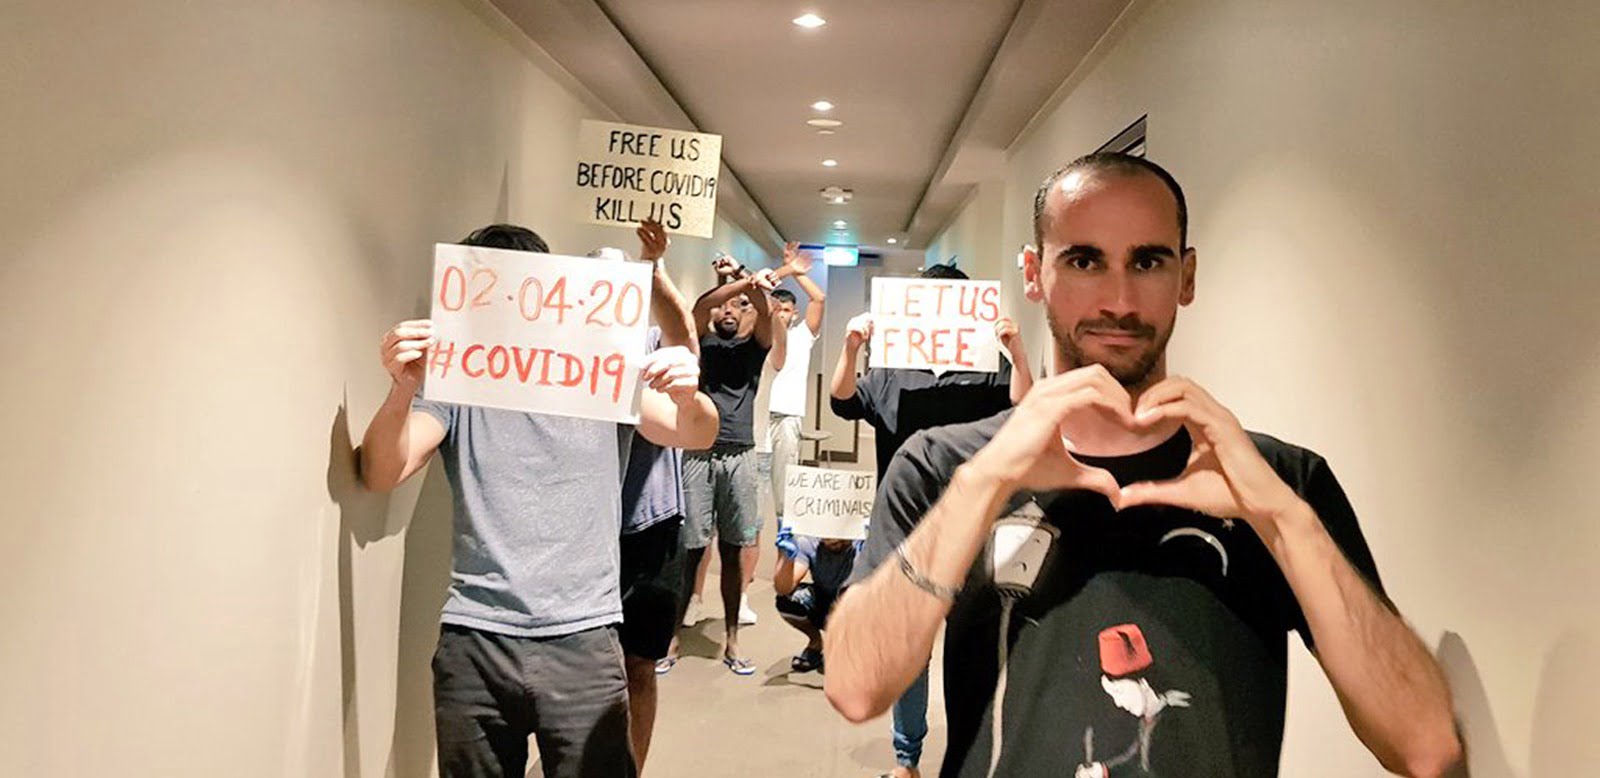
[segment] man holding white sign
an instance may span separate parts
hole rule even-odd
[[[874,284],[872,307],[891,323],[880,330],[877,313],[860,314],[847,325],[846,341],[833,377],[831,406],[835,414],[847,420],[863,419],[874,427],[879,483],[896,452],[911,436],[924,429],[978,420],[1009,409],[1027,393],[1032,382],[1023,342],[1013,321],[1000,315],[998,285],[975,285],[953,264],[937,264],[925,268],[917,279],[892,279],[898,284]],[[917,778],[926,724],[928,677],[925,669],[893,706],[893,739],[897,763],[894,778]],[[869,341],[873,344],[869,370],[858,383],[855,372],[859,351]],[[992,346],[997,343],[1005,349],[1011,363],[1001,365]],[[995,372],[977,372],[978,364],[993,364]],[[892,338],[883,330],[891,327],[896,331]]]
[[[448,348],[433,320],[403,321],[384,336],[381,358],[393,384],[367,430],[359,454],[361,481],[375,491],[388,491],[425,466],[439,449],[455,499],[452,578],[433,667],[439,766],[442,776],[523,776],[530,735],[537,737],[544,776],[633,776],[637,771],[629,748],[626,679],[615,627],[622,620],[618,571],[622,458],[635,427],[617,421],[635,416],[631,385],[639,383],[637,432],[664,446],[700,447],[714,439],[718,418],[709,398],[697,391],[700,371],[691,351],[683,347],[663,348],[639,363],[606,355],[606,337],[572,331],[633,325],[631,307],[612,307],[631,276],[617,264],[585,260],[587,268],[521,252],[547,253],[545,241],[525,228],[497,224],[472,233],[462,245],[507,250],[480,255],[478,264],[452,264],[452,252],[441,251],[441,266],[460,269],[434,288],[436,315],[478,320],[460,321]],[[448,382],[453,376],[469,379],[459,390],[520,411],[417,397],[423,382]],[[500,309],[513,307],[528,329],[500,327]],[[600,280],[611,283],[612,299],[602,304]],[[583,272],[597,273],[596,283],[575,284]],[[540,402],[563,414],[541,413]],[[508,292],[498,284],[520,278]]]

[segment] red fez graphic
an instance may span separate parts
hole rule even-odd
[[[1139,672],[1151,666],[1153,660],[1141,630],[1136,624],[1125,624],[1103,630],[1099,635],[1100,658],[1102,670],[1107,676],[1120,677]]]

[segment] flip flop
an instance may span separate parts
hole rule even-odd
[[[756,668],[749,659],[741,657],[732,657],[724,656],[723,663],[735,674],[741,676],[749,676],[755,674]]]
[[[665,657],[656,661],[655,668],[655,674],[659,676],[669,673],[674,667],[678,660],[678,657]]]
[[[803,673],[822,669],[824,660],[822,651],[807,648],[791,659],[791,672]]]

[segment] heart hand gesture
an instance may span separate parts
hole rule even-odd
[[[1170,378],[1144,392],[1133,415],[1136,424],[1147,427],[1169,420],[1180,420],[1192,438],[1192,451],[1185,470],[1172,480],[1131,484],[1121,489],[1120,507],[1157,504],[1186,508],[1220,518],[1243,518],[1259,530],[1281,516],[1300,500],[1264,459],[1235,416],[1200,387],[1186,378]]]

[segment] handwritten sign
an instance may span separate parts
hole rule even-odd
[[[869,367],[996,372],[999,368],[998,346],[994,333],[995,322],[1000,318],[1001,284],[996,281],[951,280],[907,278],[874,278],[872,287],[871,310],[874,320]]]
[[[871,472],[836,470],[788,464],[785,473],[784,520],[792,526],[795,534],[826,538],[863,539],[875,496],[876,476]]]
[[[571,257],[456,245],[436,245],[431,316],[438,342],[429,352],[424,394],[430,400],[629,423],[638,423],[639,372],[646,354],[652,270],[648,263]]]
[[[659,220],[667,231],[706,238],[712,238],[720,161],[722,136],[588,120],[582,122],[576,178],[585,220],[592,224],[631,225],[647,219]]]

